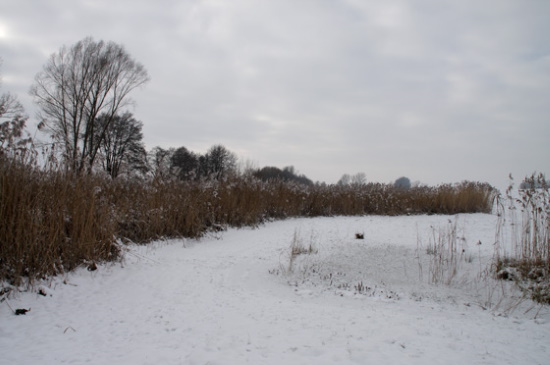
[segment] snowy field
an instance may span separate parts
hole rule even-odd
[[[130,246],[122,262],[99,266],[97,271],[82,270],[42,283],[43,296],[33,292],[12,293],[0,306],[0,364],[394,364],[550,364],[550,311],[527,300],[520,301],[513,286],[486,277],[487,264],[492,256],[495,238],[496,216],[481,214],[454,216],[369,217],[294,219],[270,223],[255,229],[232,229],[196,240],[176,240],[159,242],[146,246]],[[456,273],[436,263],[433,245],[447,235],[456,226],[457,247]],[[32,309],[25,315],[15,316],[9,307]],[[356,233],[364,233],[364,239],[356,239]]]

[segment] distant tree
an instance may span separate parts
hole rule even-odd
[[[283,168],[283,176],[286,181],[293,181],[306,185],[313,185],[313,181],[312,181],[303,174],[299,174],[294,167],[295,166],[288,166]]]
[[[199,176],[198,170],[199,166],[199,157],[194,153],[185,148],[186,147],[181,147],[176,149],[171,157],[171,165],[178,177],[183,180],[188,180]]]
[[[255,171],[253,175],[254,176],[259,179],[263,181],[282,179],[282,170],[276,167],[272,167],[270,166],[268,167],[264,167]]]
[[[355,186],[362,185],[366,184],[367,180],[366,179],[366,174],[362,172],[352,175],[350,183]]]
[[[205,156],[204,162],[207,166],[208,175],[216,179],[219,179],[226,175],[230,172],[235,170],[237,160],[236,155],[231,152],[226,148],[222,145],[215,145],[210,148]]]
[[[148,155],[144,145],[137,145],[130,149],[126,159],[127,161],[127,173],[138,173],[142,175],[146,174],[149,170],[148,163]]]
[[[97,128],[95,133],[105,133],[102,139],[99,135],[97,138],[101,140],[100,149],[103,167],[114,179],[118,176],[124,163],[128,165],[143,167],[143,153],[145,150],[143,144],[143,136],[142,131],[143,123],[135,119],[131,113],[127,112],[122,115],[116,115],[111,119],[105,112],[99,116],[96,122]]]
[[[129,93],[149,80],[148,74],[142,65],[133,60],[121,45],[111,42],[95,41],[91,38],[85,38],[69,48],[63,46],[58,52],[53,54],[43,68],[36,76],[31,93],[39,107],[44,126],[64,149],[64,156],[70,169],[76,172],[91,171],[107,129],[120,110],[130,101],[128,97]],[[104,123],[99,127],[96,122],[103,112]]]
[[[28,117],[24,113],[24,109],[15,96],[9,93],[2,93],[0,96],[0,158],[9,154],[14,155],[19,149],[25,149],[32,141],[30,137],[24,133],[25,128]],[[2,60],[0,57],[0,65],[2,64]],[[0,78],[0,85],[1,83],[1,76]]]
[[[149,154],[149,168],[154,177],[165,178],[170,176],[179,178],[184,180],[193,178],[198,179],[220,179],[231,173],[236,172],[237,164],[237,156],[222,145],[213,145],[205,155],[196,154],[183,147],[176,149],[164,149],[160,147],[155,147]]]
[[[337,183],[337,184],[342,186],[349,185],[351,181],[351,176],[347,173],[343,175],[342,176]]]
[[[410,189],[411,187],[411,183],[409,178],[405,177],[399,177],[394,183],[394,187],[399,188],[406,189]]]
[[[283,173],[288,176],[297,176],[297,174],[296,170],[294,166],[290,165],[291,166],[287,166],[283,167]]]
[[[307,185],[311,185],[314,183],[304,175],[298,175],[295,171],[294,166],[289,166],[282,169],[282,170],[276,167],[268,166],[270,167],[265,167],[254,172],[253,176],[264,181],[272,181],[276,180],[287,181],[292,181],[297,182],[301,184]]]
[[[211,172],[210,164],[209,160],[208,155],[199,155],[198,158],[197,178],[206,178],[210,176]]]
[[[337,184],[342,186],[351,185],[356,185],[354,186],[366,184],[366,174],[362,172],[360,172],[352,176],[348,174],[344,174],[337,183]]]
[[[152,149],[148,154],[148,169],[152,175],[154,179],[164,180],[172,176],[171,161],[171,157],[175,151],[172,149],[164,149],[158,146]]]
[[[258,169],[257,162],[254,161],[249,159],[245,159],[247,160],[239,160],[237,166],[238,164],[237,169],[240,175],[244,177],[250,177],[254,175],[254,174]]]
[[[24,113],[24,109],[14,96],[8,93],[0,94],[0,157],[8,155],[14,156],[18,151],[26,149],[32,142],[32,140],[30,136],[24,132],[28,118]]]

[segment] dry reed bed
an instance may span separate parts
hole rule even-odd
[[[92,265],[96,262],[114,260],[119,257],[120,239],[143,243],[160,238],[199,237],[209,230],[223,229],[228,226],[255,226],[269,220],[301,216],[307,217],[341,215],[452,214],[470,212],[491,212],[495,190],[487,184],[469,182],[435,187],[419,187],[405,190],[384,184],[370,184],[343,186],[319,184],[308,186],[278,181],[263,182],[251,177],[240,176],[217,181],[188,182],[173,180],[110,179],[99,175],[85,175],[77,176],[54,169],[47,171],[4,159],[0,164],[0,278],[15,285],[71,270],[81,265]]]
[[[496,212],[499,218],[496,236],[495,271],[498,278],[515,281],[528,297],[540,303],[550,304],[550,185],[543,174],[534,174],[524,180],[525,186],[520,188],[515,195],[512,181],[504,196],[498,195],[496,199]],[[504,232],[503,227],[507,224],[512,228],[512,232]]]

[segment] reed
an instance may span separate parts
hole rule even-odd
[[[503,196],[499,195],[497,201],[497,213],[499,217],[496,238],[494,265],[496,278],[515,281],[521,289],[534,300],[541,303],[550,304],[550,188],[543,174],[534,174],[528,177],[517,192],[513,188],[513,180]]]
[[[21,284],[23,278],[39,278],[73,269],[81,265],[117,258],[118,250],[115,242],[116,228],[111,219],[111,209],[101,187],[106,183],[101,179],[91,176],[79,177],[59,172],[46,172],[16,162],[3,160],[0,164],[0,249],[0,278],[17,285]]]
[[[257,226],[267,221],[292,217],[305,217],[351,215],[451,214],[469,212],[491,212],[495,190],[486,184],[471,183],[402,189],[386,184],[375,183],[347,186],[319,184],[304,185],[276,180],[262,181],[251,176],[237,175],[220,180],[182,181],[175,179],[118,178],[114,180],[102,174],[75,174],[65,171],[62,165],[51,159],[40,165],[34,160],[3,157],[0,163],[0,279],[17,285],[84,266],[119,258],[120,241],[144,243],[163,238],[199,237],[209,230],[219,230],[228,227]]]

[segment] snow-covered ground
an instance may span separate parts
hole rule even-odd
[[[33,292],[12,293],[7,301],[0,303],[0,364],[378,364],[550,364],[550,311],[526,300],[518,302],[512,285],[485,278],[486,265],[493,253],[496,216],[474,214],[456,216],[367,217],[295,219],[270,223],[257,229],[233,229],[195,241],[176,240],[159,242],[146,246],[130,246],[122,263],[103,265],[96,271],[80,270],[41,284],[46,297]],[[455,224],[460,252],[456,276],[435,263],[431,246],[449,233]],[[14,315],[7,303],[13,308],[32,308],[26,315]],[[451,285],[430,283],[434,276]],[[356,233],[364,233],[364,240],[354,238]],[[291,255],[291,246],[303,248]]]

